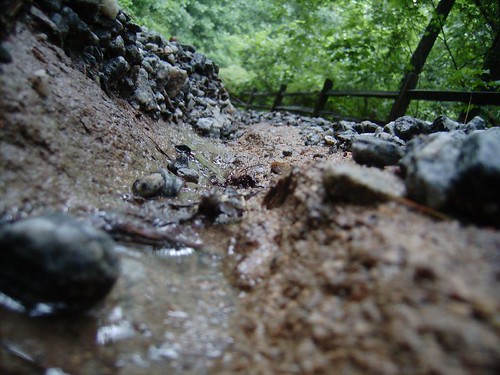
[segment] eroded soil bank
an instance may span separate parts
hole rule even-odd
[[[52,367],[71,374],[242,373],[246,374],[359,373],[436,373],[441,374],[496,373],[500,370],[500,235],[497,229],[476,227],[437,215],[401,199],[375,200],[362,206],[331,195],[323,177],[332,165],[352,163],[350,153],[334,152],[324,146],[305,146],[299,128],[262,123],[242,127],[243,135],[236,140],[224,142],[197,136],[188,125],[151,120],[122,100],[108,97],[99,86],[76,69],[64,52],[21,24],[7,44],[16,63],[1,66],[0,127],[0,209],[3,223],[50,210],[66,211],[115,235],[122,260],[122,274],[116,286],[103,303],[83,317],[29,317],[12,309],[4,298],[0,314],[0,373],[43,373]],[[201,175],[199,184],[187,183],[178,198],[145,200],[132,196],[130,189],[136,179],[163,167],[176,157],[175,145],[188,145],[194,152],[189,165]],[[227,207],[224,215],[212,223],[198,205],[209,192]],[[49,96],[40,95],[33,83],[34,72],[44,68],[49,76]]]

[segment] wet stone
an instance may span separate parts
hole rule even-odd
[[[462,132],[455,132],[453,133],[435,133],[425,137],[417,138],[408,143],[408,149],[405,156],[401,160],[400,164],[405,175],[405,180],[408,196],[418,202],[438,209],[443,208],[448,205],[449,195],[456,178],[457,170],[457,164],[460,153],[460,148],[466,135]]]
[[[493,128],[486,131],[478,132],[472,134],[465,139],[460,150],[460,154],[457,161],[457,175],[452,194],[452,201],[453,209],[462,213],[478,221],[495,225],[500,226],[500,128]]]
[[[397,164],[403,155],[401,147],[392,142],[380,139],[370,135],[362,135],[355,137],[352,146],[352,154],[353,158],[357,163],[370,166],[382,167]]]
[[[126,60],[121,56],[117,57],[109,60],[104,63],[102,70],[105,76],[110,79],[121,78],[130,68],[130,66]]]
[[[486,125],[485,121],[481,117],[477,116],[471,120],[463,126],[463,130],[467,133],[470,133],[477,130],[482,130],[486,129]]]
[[[167,170],[161,169],[156,172],[135,181],[132,187],[132,192],[136,195],[146,198],[150,198],[159,196],[168,197],[174,197],[178,195],[183,185],[183,181],[179,178]]]
[[[433,122],[430,126],[430,131],[433,133],[437,132],[450,131],[456,130],[460,128],[460,123],[454,121],[443,115],[441,115],[433,121]]]
[[[199,175],[193,170],[189,168],[179,168],[177,171],[177,175],[183,179],[187,182],[198,183],[199,181]]]
[[[125,54],[125,44],[123,39],[122,36],[118,35],[115,39],[111,41],[108,47],[108,50],[111,56],[124,56]]]
[[[113,251],[113,242],[109,236],[65,214],[56,213],[27,219],[0,228],[0,291],[23,304],[29,310],[35,309],[38,304],[47,304],[53,312],[68,311],[78,311],[88,309],[104,298],[111,289],[119,275],[119,259]]]
[[[429,132],[429,127],[425,121],[408,116],[404,116],[399,118],[394,121],[394,134],[403,140],[406,141],[410,140],[413,136],[420,134],[425,134]]]
[[[188,168],[188,166],[189,158],[187,154],[181,152],[175,160],[169,163],[168,168],[171,171],[176,174],[179,169],[184,168]]]

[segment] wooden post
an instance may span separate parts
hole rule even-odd
[[[271,108],[271,111],[276,111],[277,109],[282,103],[287,87],[287,86],[288,85],[282,84],[276,96],[273,104]]]
[[[332,89],[333,85],[333,81],[329,79],[326,79],[323,86],[322,90],[319,92],[318,99],[315,106],[313,113],[313,116],[318,116],[320,113],[325,107],[327,103],[328,99],[328,94],[326,93]]]
[[[440,32],[441,28],[456,0],[441,0],[437,6],[436,11],[428,25],[421,39],[417,48],[412,55],[410,62],[412,69],[406,73],[402,81],[400,90],[391,110],[388,121],[391,121],[405,114],[410,102],[409,90],[415,89],[418,81],[418,77],[422,70],[428,56]]]
[[[255,94],[257,91],[257,90],[254,86],[251,91],[248,97],[246,105],[247,108],[251,106],[253,102]]]

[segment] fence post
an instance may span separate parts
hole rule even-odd
[[[251,106],[253,102],[255,94],[257,91],[258,90],[254,87],[249,94],[246,105],[247,108]]]
[[[405,75],[401,88],[397,97],[394,103],[389,116],[388,121],[392,121],[400,117],[404,116],[411,100],[409,90],[413,89],[416,87],[419,77],[418,73],[410,72]]]
[[[319,92],[318,99],[315,105],[314,111],[313,112],[313,116],[318,116],[320,113],[325,107],[328,100],[328,96],[327,92],[331,90],[333,86],[333,81],[329,79],[326,79],[323,86],[322,90]]]
[[[276,96],[273,104],[271,108],[271,111],[276,111],[277,109],[282,103],[287,87],[287,86],[288,85],[282,84]]]

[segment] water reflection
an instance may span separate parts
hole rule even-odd
[[[55,316],[31,318],[22,313],[10,302],[10,308],[0,308],[0,373],[34,373],[26,363],[19,364],[19,356],[6,349],[4,343],[8,343],[22,353],[45,372],[60,369],[60,373],[81,374],[142,374],[191,374],[206,373],[212,362],[222,355],[223,350],[233,340],[227,335],[229,318],[234,311],[234,294],[222,274],[218,257],[188,248],[180,249],[136,249],[120,246],[116,249],[122,256],[122,274],[114,289],[102,304],[81,317],[61,317]],[[1,305],[8,306],[3,298]]]

